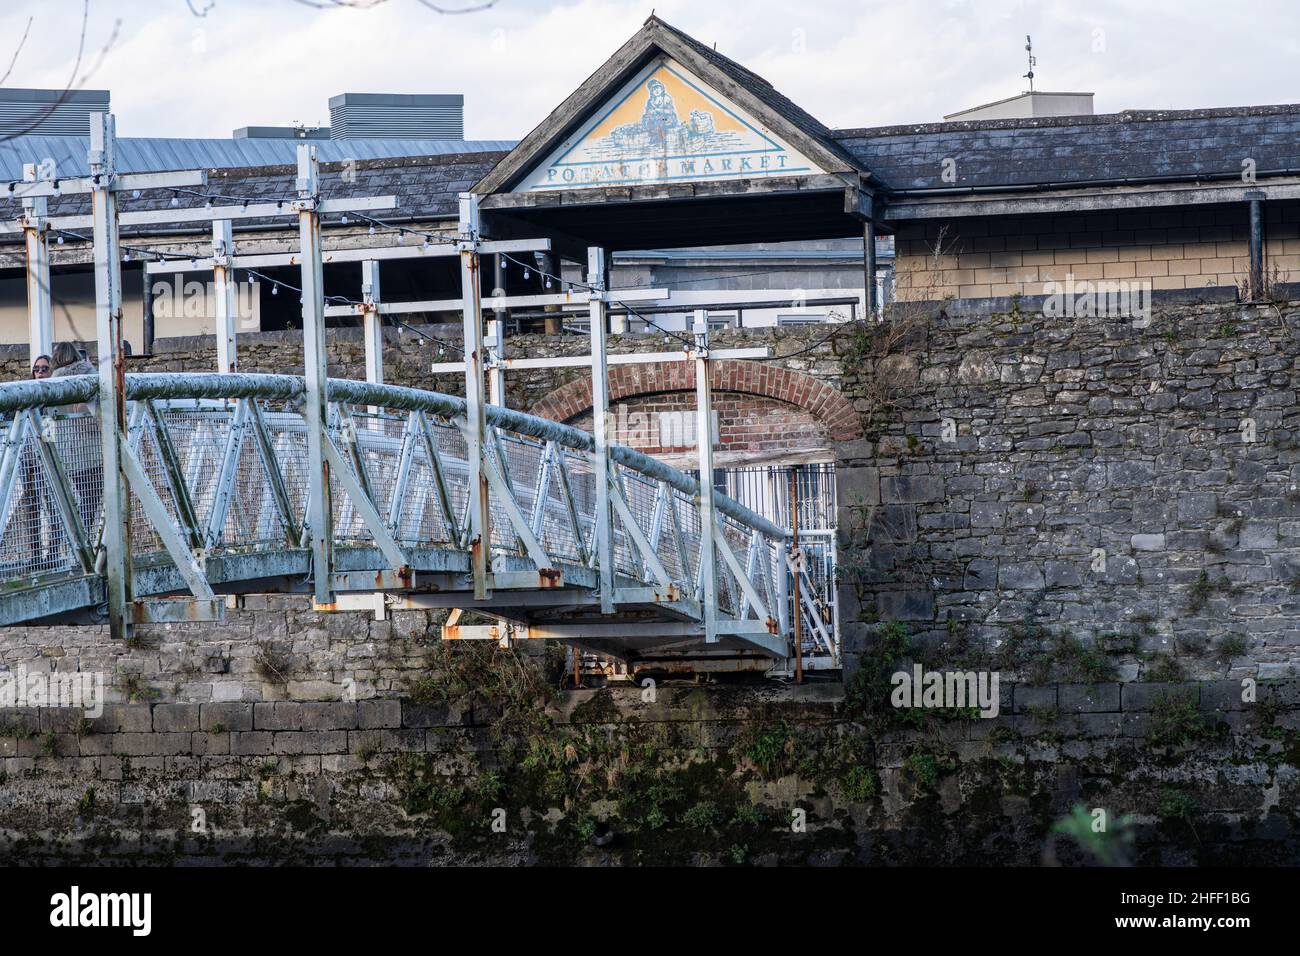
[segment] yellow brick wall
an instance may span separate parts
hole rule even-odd
[[[901,300],[1044,295],[1046,283],[1085,280],[1150,280],[1154,291],[1237,286],[1248,274],[1248,212],[1245,204],[1124,212],[919,221],[901,226],[896,235],[896,297]],[[1266,270],[1284,282],[1300,282],[1300,203],[1266,205]]]

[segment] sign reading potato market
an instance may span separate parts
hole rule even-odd
[[[663,57],[650,65],[606,102],[589,121],[570,136],[524,179],[516,191],[659,184],[814,174],[823,171],[740,108],[672,60]]]

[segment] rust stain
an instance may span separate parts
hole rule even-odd
[[[559,569],[551,568],[539,569],[538,575],[539,579],[539,586],[544,589],[555,588],[562,586],[562,573]]]

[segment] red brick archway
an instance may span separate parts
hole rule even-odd
[[[712,364],[712,386],[714,390],[763,396],[789,403],[806,410],[825,426],[830,438],[837,441],[852,441],[863,437],[861,421],[848,400],[836,389],[804,373],[763,363],[739,360],[719,360]],[[611,403],[644,395],[670,392],[693,391],[695,387],[694,364],[682,361],[611,366],[609,370],[609,399]],[[532,414],[562,422],[568,421],[592,409],[591,379],[582,377],[561,387],[544,398],[531,410]]]

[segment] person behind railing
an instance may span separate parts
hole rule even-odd
[[[59,451],[78,500],[79,512],[86,535],[93,535],[102,500],[102,454],[100,442],[99,424],[94,413],[95,405],[94,401],[62,408],[67,416],[60,424],[58,439]],[[52,354],[53,377],[97,374],[96,368],[74,344],[65,341],[56,344]]]

